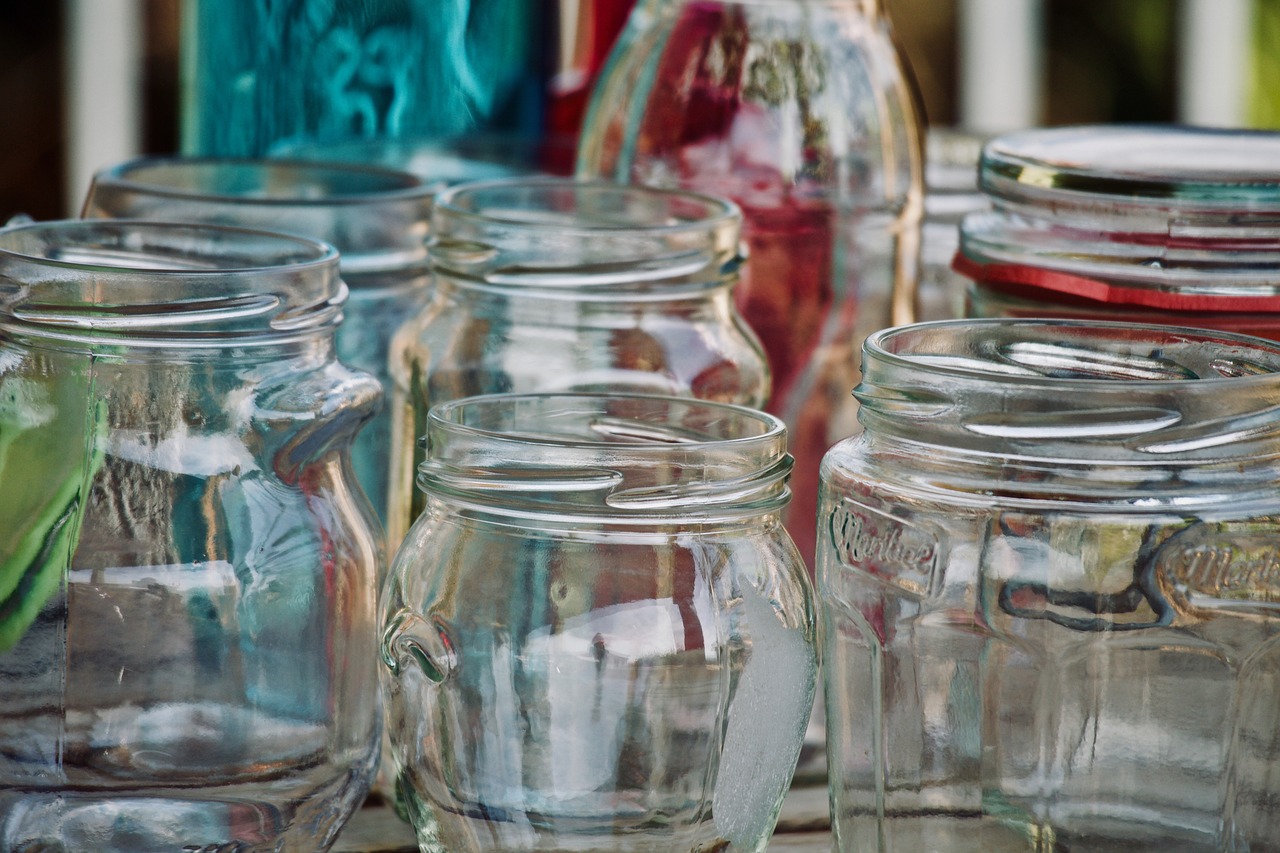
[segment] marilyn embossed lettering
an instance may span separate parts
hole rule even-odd
[[[828,520],[831,540],[842,562],[847,566],[865,571],[920,594],[928,592],[938,559],[938,545],[936,537],[924,528],[883,512],[846,499],[833,508]]]

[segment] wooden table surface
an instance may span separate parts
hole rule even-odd
[[[770,844],[770,851],[792,851],[796,853],[829,853],[831,845],[826,787],[811,786],[792,789],[785,800],[775,835]],[[399,820],[391,809],[383,805],[369,804],[356,813],[343,830],[332,849],[332,853],[419,853],[413,833],[407,824]]]

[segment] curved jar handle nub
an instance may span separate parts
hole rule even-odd
[[[441,684],[456,671],[458,659],[455,645],[444,623],[439,620],[429,620],[414,612],[402,609],[394,614],[388,621],[381,640],[380,651],[382,662],[394,676],[399,677],[406,668],[415,667],[432,683]]]
[[[285,377],[285,382],[266,391],[258,400],[259,420],[283,431],[285,438],[272,456],[275,473],[286,483],[296,483],[303,469],[331,451],[349,446],[355,435],[381,408],[383,392],[380,383],[367,374],[335,364],[308,374],[299,380],[292,374]]]

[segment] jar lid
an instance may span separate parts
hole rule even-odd
[[[1116,212],[1117,206],[1167,211],[1179,217],[1205,213],[1220,219],[1224,211],[1280,215],[1280,132],[1169,126],[1115,125],[1038,129],[1004,135],[991,141],[984,149],[980,166],[980,188],[995,200],[1075,212],[1107,215]]]
[[[978,182],[994,209],[970,214],[961,223],[960,248],[953,267],[963,275],[1013,293],[1092,304],[1111,304],[1187,312],[1280,312],[1280,142],[1280,133],[1167,126],[1087,126],[1030,130],[998,137],[985,145]]]

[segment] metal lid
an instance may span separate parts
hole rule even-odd
[[[1218,218],[1226,211],[1280,215],[1280,133],[1176,126],[1113,125],[1038,129],[1004,135],[991,141],[984,149],[980,166],[980,188],[997,201],[1040,207],[1052,205],[1057,212],[1113,214],[1118,206],[1174,212],[1181,217],[1204,213]]]

